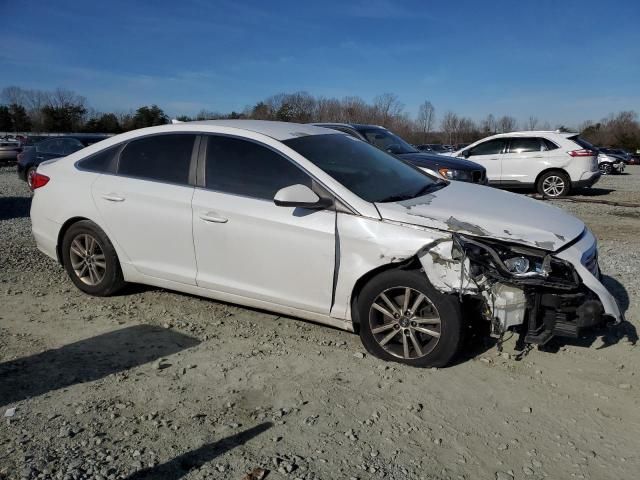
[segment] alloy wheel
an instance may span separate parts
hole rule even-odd
[[[76,236],[72,241],[70,247],[70,259],[73,270],[79,279],[84,283],[90,286],[96,286],[103,280],[106,270],[106,261],[104,253],[98,241],[92,235],[83,233]]]
[[[605,175],[611,174],[612,170],[612,166],[609,164],[601,164],[599,167],[602,174]]]
[[[417,290],[407,287],[395,287],[386,290],[379,294],[371,305],[369,316],[369,325],[375,341],[387,352],[396,357],[408,360],[422,357],[430,353],[438,344],[441,334],[441,319],[435,306],[424,294]]]
[[[546,196],[555,197],[562,195],[566,187],[565,181],[559,176],[555,175],[550,175],[543,180],[542,189]]]

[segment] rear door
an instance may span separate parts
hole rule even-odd
[[[191,180],[195,174],[191,168],[192,160],[195,169],[196,134],[178,133],[147,136],[130,141],[122,150],[117,161],[117,175],[103,174],[92,185],[93,198],[107,228],[107,233],[112,241],[117,242],[133,266],[142,274],[183,283],[195,285],[196,265],[193,243],[191,203],[194,190]]]
[[[538,173],[544,170],[546,150],[545,144],[537,137],[510,137],[508,143],[507,150],[502,156],[502,183],[507,185],[511,184],[516,185],[523,185],[534,184]]]
[[[276,206],[273,200],[275,193],[281,188],[296,184],[312,186],[312,178],[296,164],[266,145],[243,138],[219,135],[205,135],[203,139],[204,159],[204,187],[196,189],[193,200],[193,232],[198,266],[197,285],[208,289],[293,307],[316,313],[328,314],[330,310],[335,260],[335,210],[315,210]]]
[[[468,159],[477,163],[485,167],[488,179],[490,183],[500,183],[502,180],[502,157],[506,148],[506,140],[501,138],[484,141],[467,150],[469,153]]]

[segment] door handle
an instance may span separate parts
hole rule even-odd
[[[229,219],[218,216],[215,212],[206,212],[206,213],[199,215],[201,219],[207,222],[220,223],[225,223],[229,221],[227,220]]]
[[[126,199],[125,198],[116,194],[112,193],[108,194],[103,194],[102,197],[104,199],[113,202],[122,202]]]

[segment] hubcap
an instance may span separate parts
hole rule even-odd
[[[607,164],[601,164],[600,167],[601,172],[606,175],[607,174],[611,173],[612,169],[611,165]]]
[[[106,262],[104,253],[98,241],[91,234],[79,234],[72,240],[70,248],[70,258],[73,270],[79,279],[84,283],[91,286],[97,285],[103,280],[106,270]]]
[[[552,197],[561,195],[564,191],[566,187],[563,179],[559,176],[551,175],[544,180],[542,186],[543,192],[547,195]]]
[[[439,341],[441,333],[441,322],[438,311],[430,300],[422,293],[417,290],[407,287],[395,287],[386,290],[378,295],[371,306],[369,314],[369,325],[374,338],[379,345],[387,352],[396,357],[404,359],[414,359],[422,357],[433,351]]]

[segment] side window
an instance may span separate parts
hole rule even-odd
[[[499,154],[503,152],[506,143],[504,139],[494,139],[480,144],[474,147],[470,151],[470,156]]]
[[[196,135],[192,134],[168,134],[150,136],[129,142],[122,152],[118,164],[118,174],[163,182],[188,185],[189,172],[194,143]]]
[[[541,140],[544,146],[544,150],[547,151],[554,150],[559,148],[558,145],[557,145],[549,140],[544,138],[541,138]]]
[[[268,200],[272,200],[278,190],[285,187],[296,184],[301,184],[311,187],[311,178],[302,170],[287,159],[269,148],[250,141],[237,138],[209,135],[208,140],[206,154],[205,183],[207,188],[222,192]]]
[[[518,154],[522,153],[533,152],[541,152],[541,144],[538,138],[519,138],[515,137],[510,139],[510,143],[509,152]]]
[[[92,155],[78,162],[77,165],[81,170],[86,170],[99,173],[113,173],[115,169],[115,164],[114,157],[122,145],[116,145],[116,146],[108,148]]]

